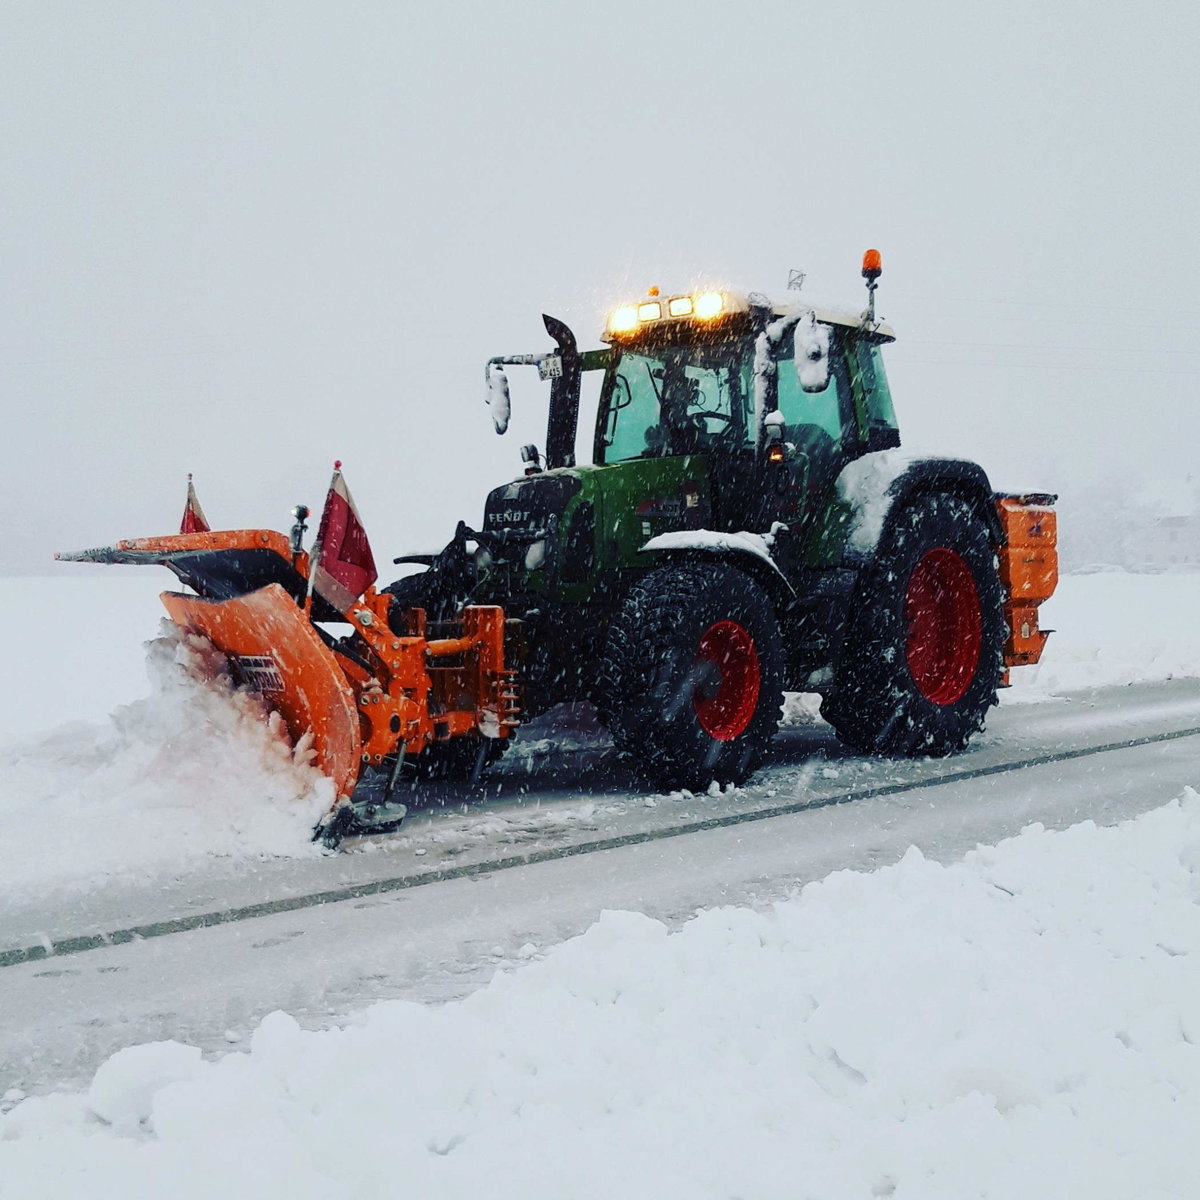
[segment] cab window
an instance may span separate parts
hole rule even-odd
[[[749,369],[744,347],[724,340],[692,345],[660,347],[637,352],[623,350],[616,355],[605,384],[595,462],[609,463],[638,458],[697,453],[720,446],[731,449],[750,444],[752,438]]]
[[[853,353],[865,400],[866,413],[869,429],[895,429],[896,421],[894,408],[886,375],[884,370],[879,346],[861,339],[855,339]]]

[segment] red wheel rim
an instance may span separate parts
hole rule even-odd
[[[924,697],[938,705],[950,705],[963,696],[975,675],[979,660],[982,637],[981,613],[977,587],[970,569],[959,553],[947,548],[935,548],[924,554],[913,570],[906,593],[905,616],[908,631],[906,649],[908,667],[915,684]]]
[[[693,700],[694,709],[701,728],[716,740],[729,741],[743,733],[750,723],[756,710],[761,680],[757,650],[751,635],[743,626],[731,619],[714,623],[700,639],[697,651],[697,666],[710,665],[697,685]]]

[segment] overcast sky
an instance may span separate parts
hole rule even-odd
[[[4,409],[2,573],[52,572],[51,551],[176,530],[189,469],[214,527],[285,526],[293,503],[321,504],[332,459],[340,457],[380,558],[444,543],[458,517],[478,521],[485,490],[516,472],[521,440],[544,441],[544,394],[534,371],[513,370],[514,430],[497,439],[483,405],[483,362],[493,354],[547,349],[540,312],[559,314],[594,346],[607,308],[656,286],[733,283],[781,297],[791,268],[806,270],[810,298],[861,304],[860,253],[874,245],[885,257],[878,307],[900,335],[887,358],[905,443],[979,459],[998,488],[1073,489],[1126,463],[1137,478],[1196,471],[1200,426],[1198,191],[1200,7],[1191,3],[754,3],[263,3],[252,0],[144,3],[7,0],[0,8],[0,249],[6,286],[0,328],[0,395]]]

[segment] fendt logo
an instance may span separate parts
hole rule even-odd
[[[532,510],[522,510],[508,509],[487,514],[486,523],[490,525],[503,525],[507,526],[528,524],[532,516]]]
[[[684,503],[680,498],[667,497],[648,499],[636,508],[636,515],[643,518],[676,520],[681,517],[684,507]]]

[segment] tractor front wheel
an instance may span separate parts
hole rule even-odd
[[[874,563],[865,569],[854,597],[832,686],[820,709],[844,743],[868,753],[941,756],[961,749],[982,725],[988,709],[996,703],[1004,636],[1001,590],[994,549],[986,526],[966,501],[946,494],[918,498],[891,516]]]
[[[743,572],[722,563],[692,562],[655,569],[634,586],[612,622],[602,668],[600,710],[619,751],[659,786],[703,790],[713,782],[739,784],[757,767],[778,727],[782,701],[782,643],[773,607],[763,590]]]

